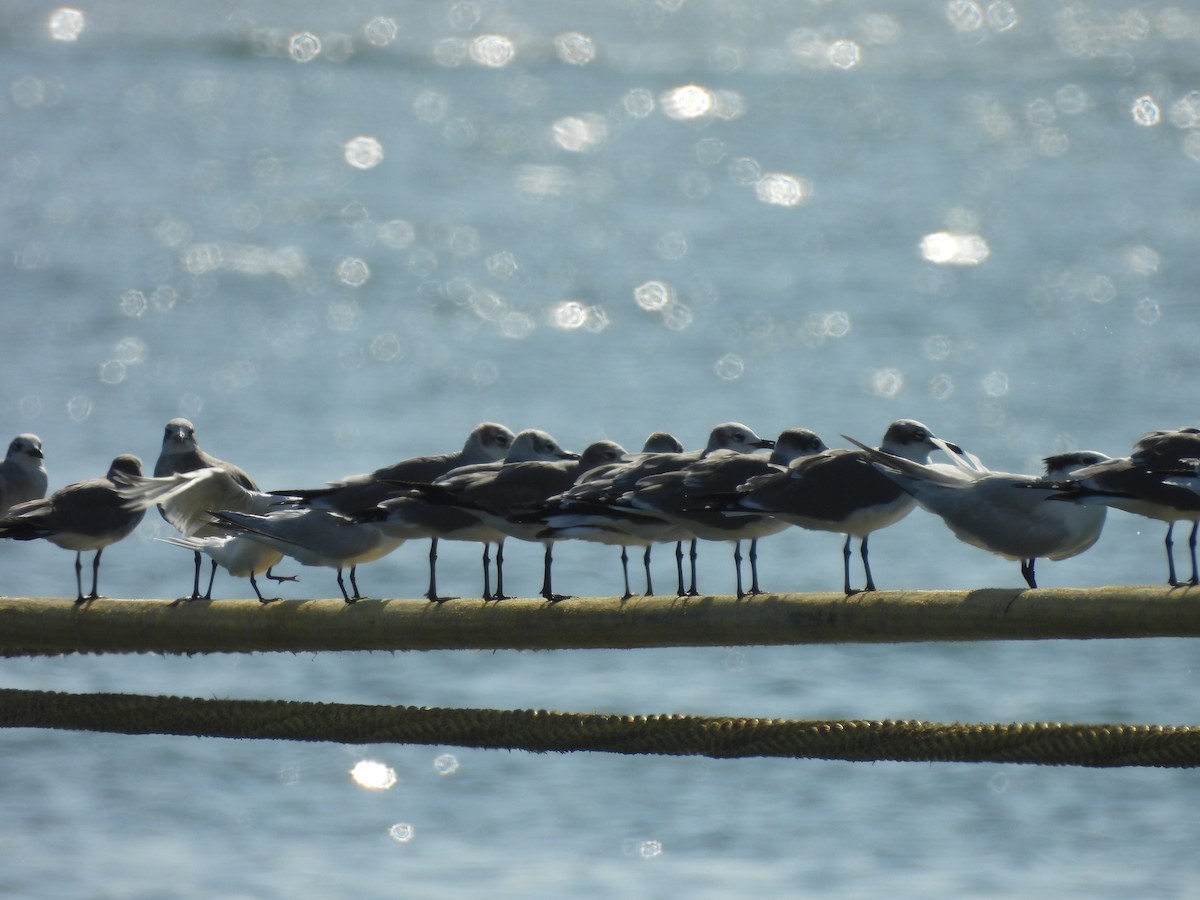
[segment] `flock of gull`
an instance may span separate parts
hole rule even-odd
[[[180,534],[165,541],[195,552],[192,599],[210,599],[217,565],[237,577],[247,577],[260,601],[266,603],[255,576],[289,582],[272,571],[286,556],[303,565],[333,568],[346,603],[360,600],[356,567],[380,558],[410,539],[430,539],[428,600],[442,601],[435,582],[439,539],[483,544],[483,600],[504,600],[504,542],[510,537],[544,544],[543,598],[554,603],[567,598],[552,588],[552,552],[556,541],[574,539],[620,546],[625,598],[630,598],[627,549],[642,547],[647,596],[653,594],[649,555],[654,544],[675,544],[678,595],[696,595],[696,545],[699,540],[732,542],[738,598],[758,594],[757,541],[791,526],[843,534],[844,593],[851,596],[852,538],[859,538],[866,592],[876,590],[868,555],[869,535],[900,520],[918,505],[941,517],[956,537],[967,543],[1020,563],[1025,582],[1034,589],[1036,559],[1060,560],[1082,553],[1098,541],[1109,506],[1165,522],[1169,585],[1197,584],[1196,535],[1200,517],[1200,428],[1150,431],[1122,458],[1084,450],[1045,458],[1045,473],[1037,476],[990,471],[978,458],[911,419],[892,422],[877,448],[846,437],[855,449],[830,449],[810,429],[788,429],[772,441],[735,422],[715,426],[703,450],[686,452],[674,436],[656,431],[636,454],[607,439],[590,445],[580,454],[566,451],[548,433],[483,422],[472,431],[460,451],[414,458],[313,489],[263,493],[242,469],[200,450],[192,423],[179,417],[168,422],[153,477],[143,475],[140,459],[127,453],[115,458],[105,477],[73,483],[45,497],[48,481],[40,439],[28,433],[15,437],[0,468],[0,537],[20,540],[44,539],[76,553],[77,604],[95,598],[102,550],[132,533],[152,505]],[[1191,579],[1182,583],[1176,576],[1171,535],[1176,521],[1190,521]],[[93,550],[91,593],[84,595],[81,554]],[[750,589],[743,591],[741,542],[749,541]],[[212,560],[206,591],[200,592],[203,555]],[[690,545],[690,585],[685,585],[684,545]],[[496,567],[494,590],[490,569],[493,544]]]

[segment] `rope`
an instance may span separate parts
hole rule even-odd
[[[620,598],[574,598],[556,604],[527,598],[501,601],[454,600],[438,604],[420,600],[363,600],[350,606],[339,600],[279,601],[264,606],[253,600],[170,602],[163,600],[99,600],[77,606],[71,599],[0,598],[0,656],[103,653],[313,652],[359,650],[510,649],[562,649],[803,644],[807,643],[1073,639],[1200,636],[1200,588],[1099,587],[1075,589],[940,591],[883,591],[845,597],[839,593],[773,594],[736,600],[733,596]]]
[[[1131,766],[1200,767],[1200,727],[1057,724],[942,724],[913,721],[807,721],[667,715],[647,716],[357,705],[267,700],[227,700],[112,694],[85,694],[0,689],[0,726],[52,728],[130,734],[157,734],[369,744],[394,743],[534,751],[593,751],[610,753],[703,756],[716,758],[779,757],[870,761],[979,762],[1106,767]]]

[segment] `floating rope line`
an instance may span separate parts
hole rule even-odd
[[[942,591],[883,591],[846,597],[838,593],[775,594],[737,600],[733,596],[570,599],[554,604],[538,599],[484,601],[364,600],[349,606],[340,600],[289,600],[263,605],[251,600],[172,602],[161,600],[99,600],[77,606],[69,599],[0,598],[0,656],[106,653],[202,654],[206,653],[477,649],[566,649],[805,644],[814,643],[1074,639],[1200,636],[1200,588],[1100,587],[1073,589]]]
[[[52,728],[130,734],[156,734],[368,744],[393,743],[534,751],[585,751],[726,758],[779,757],[863,761],[985,762],[1098,767],[1200,767],[1200,727],[1055,724],[942,724],[913,721],[807,721],[667,715],[647,716],[357,705],[267,700],[223,700],[102,693],[79,695],[65,693],[0,689],[0,726]]]

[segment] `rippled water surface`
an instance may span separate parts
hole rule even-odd
[[[1002,470],[1035,471],[1046,453],[1082,447],[1121,455],[1144,430],[1195,423],[1200,255],[1200,14],[1181,4],[974,2],[793,4],[631,0],[621,3],[94,4],[70,8],[0,1],[0,277],[5,289],[0,424],[42,436],[52,487],[100,474],[121,451],[153,463],[166,420],[191,417],[205,449],[243,465],[267,489],[315,485],[412,455],[454,449],[479,420],[546,429],[573,449],[606,437],[636,449],[650,430],[667,429],[695,448],[714,423],[735,418],[770,436],[791,425],[876,441],[893,418],[916,417]],[[0,888],[9,896],[441,896],[456,894],[721,897],[738,895],[1179,896],[1194,880],[1193,773],[758,760],[724,761],[114,736],[17,730],[1,734]],[[1196,722],[1196,648],[1188,641],[587,652],[6,660],[5,686],[479,707],[949,721]],[[936,519],[919,512],[872,540],[873,569],[882,588],[1017,586],[1017,566],[958,543]],[[1038,570],[1044,586],[1161,582],[1162,526],[1115,513],[1092,552]],[[149,516],[135,536],[106,553],[100,587],[111,597],[175,597],[190,584],[190,557],[155,540],[169,529]],[[829,590],[840,586],[840,537],[794,530],[762,542],[762,579],[773,590]],[[61,596],[71,591],[70,555],[53,546],[0,546],[4,594]],[[556,587],[586,596],[620,589],[615,550],[566,544],[556,554]],[[359,583],[371,596],[416,597],[424,590],[426,547],[414,544],[362,569]],[[442,547],[442,588],[468,597],[478,590],[477,546]],[[514,544],[507,554],[510,586],[531,594],[540,576],[540,549]],[[702,589],[732,590],[728,549],[710,545],[701,556]],[[286,597],[333,596],[333,572],[304,568]],[[245,596],[247,585],[220,575],[217,596]],[[673,581],[664,552],[655,579]]]

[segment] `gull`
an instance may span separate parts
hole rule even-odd
[[[213,467],[223,468],[239,485],[250,491],[258,491],[257,485],[243,469],[209,454],[198,447],[193,424],[185,418],[174,418],[167,423],[159,456],[154,469],[154,476],[161,477]],[[261,569],[256,561],[252,567],[257,571],[265,571],[268,578],[278,581],[294,581],[294,576],[273,576],[270,568],[281,560],[283,556],[259,543],[257,548],[265,564]],[[199,592],[201,561],[201,551],[196,550],[193,593],[187,599],[210,599],[218,561],[213,558],[208,587],[204,595]],[[223,532],[211,525],[207,530],[199,530],[188,537],[225,536]],[[170,522],[171,516],[166,506],[159,506],[163,517]],[[241,552],[250,553],[250,548],[241,548]]]
[[[469,465],[486,464],[503,460],[512,448],[516,437],[511,430],[500,424],[485,422],[476,426],[469,435],[461,450],[443,454],[413,457],[378,469],[368,474],[356,476],[333,483],[322,489],[283,492],[292,495],[298,495],[309,505],[348,515],[389,500],[399,492],[396,482],[431,482],[449,472]],[[432,538],[429,553],[430,581],[425,597],[432,601],[451,599],[438,596],[436,585],[436,571],[438,536],[422,533],[416,536]],[[524,438],[521,453],[537,437],[531,433]]]
[[[781,433],[769,458],[720,450],[692,462],[683,469],[644,478],[620,498],[621,503],[655,514],[705,540],[733,542],[737,597],[741,599],[747,595],[742,586],[741,561],[741,540],[751,540],[749,555],[752,574],[751,595],[761,594],[757,569],[757,539],[782,531],[788,523],[766,515],[727,510],[718,500],[735,493],[737,488],[751,478],[774,473],[784,473],[792,461],[829,450],[812,430],[796,428]]]
[[[130,509],[116,488],[128,477],[141,475],[141,462],[135,455],[123,454],[114,459],[105,477],[86,480],[65,486],[44,499],[34,499],[13,506],[0,522],[0,538],[19,540],[46,539],[57,546],[76,552],[75,571],[77,583],[77,604],[100,598],[97,589],[98,568],[104,548],[128,536],[142,520],[146,506]],[[81,553],[95,550],[92,566],[92,587],[89,595],[82,594]]]
[[[236,472],[222,464],[164,476],[130,478],[117,490],[126,501],[144,508],[157,503],[166,520],[181,533],[182,538],[165,538],[163,542],[208,554],[212,560],[236,577],[248,577],[258,599],[265,604],[277,598],[264,598],[255,577],[280,561],[282,554],[259,541],[223,531],[209,510],[228,510],[264,515],[274,510],[294,505],[300,498],[264,493],[248,488]]]
[[[1044,476],[1003,473],[963,466],[924,465],[886,451],[874,449],[844,435],[865,453],[881,472],[916,500],[921,507],[941,518],[958,539],[1021,564],[1021,574],[1030,588],[1037,588],[1034,567],[1037,557],[1060,560],[1083,553],[1099,539],[1105,520],[1106,508],[1052,502],[1052,496],[1040,491],[1016,490],[1070,477],[1075,471],[1109,460],[1107,455],[1094,451],[1079,451],[1046,457]]]
[[[751,478],[737,489],[741,496],[731,508],[766,514],[804,528],[846,534],[843,548],[844,591],[847,596],[857,593],[850,585],[851,538],[858,536],[866,580],[865,591],[876,590],[869,564],[868,540],[871,533],[899,521],[914,508],[916,501],[875,468],[867,454],[861,449],[833,449],[795,460],[786,470]],[[933,449],[944,449],[953,454],[962,452],[956,446],[940,440],[924,425],[914,420],[902,419],[892,422],[884,436],[880,449],[914,462],[927,463]]]
[[[761,438],[747,425],[727,421],[712,428],[703,450],[686,452],[676,451],[640,454],[628,463],[613,467],[599,467],[582,475],[578,482],[557,501],[547,522],[550,529],[571,529],[560,536],[627,546],[644,546],[647,551],[655,543],[675,541],[679,596],[699,594],[696,588],[697,538],[691,531],[654,515],[619,504],[620,498],[634,489],[642,479],[679,470],[720,450],[743,454],[774,446],[774,441]],[[690,540],[691,589],[684,588],[682,543]],[[647,569],[647,594],[651,593],[647,555],[643,559]]]
[[[1181,429],[1173,432],[1152,432],[1140,439],[1130,456],[1106,460],[1074,472],[1066,479],[1045,484],[1055,491],[1050,498],[1085,505],[1102,505],[1167,523],[1168,527],[1164,543],[1168,562],[1168,584],[1173,587],[1183,584],[1177,577],[1173,556],[1173,528],[1176,521],[1191,521],[1193,525],[1189,543],[1192,571],[1189,585],[1200,583],[1200,574],[1197,570],[1196,529],[1200,519],[1200,496],[1197,492],[1196,457],[1200,455],[1200,435],[1189,429]]]
[[[646,596],[654,596],[650,566],[651,548],[654,543],[690,539],[690,533],[657,517],[628,512],[616,513],[607,508],[613,482],[621,473],[637,466],[651,456],[665,454],[677,455],[684,452],[682,443],[668,432],[656,431],[648,435],[641,452],[630,457],[627,462],[598,466],[582,474],[575,486],[546,502],[542,519],[545,527],[537,537],[569,538],[620,546],[624,586],[623,601],[632,597],[628,573],[628,546],[644,547],[643,564],[646,581]],[[682,585],[682,571],[680,567],[680,581]]]
[[[327,509],[292,506],[260,514],[227,510],[215,510],[211,513],[218,526],[227,532],[247,537],[297,561],[302,565],[333,568],[337,570],[337,582],[347,605],[363,599],[356,580],[357,565],[374,561],[390,553],[403,543],[405,539],[391,537],[371,525],[358,523],[343,515]],[[353,596],[346,591],[342,573],[348,567]]]
[[[0,516],[4,515],[13,505],[44,497],[48,486],[48,478],[44,463],[42,442],[36,435],[25,433],[15,437],[10,444],[5,459],[0,465]]]
[[[627,460],[630,456],[624,448],[612,441],[601,441],[590,444],[577,459],[512,463],[493,468],[471,467],[464,471],[453,473],[429,485],[419,485],[415,488],[430,502],[443,504],[472,513],[484,527],[493,529],[499,543],[509,536],[544,544],[544,569],[541,596],[552,603],[567,599],[568,595],[555,594],[552,588],[552,548],[557,537],[544,535],[543,508],[547,500],[570,487],[580,475],[594,468]],[[504,598],[498,572],[497,600]],[[498,551],[497,561],[499,570],[500,556]]]
[[[370,524],[387,535],[403,540],[427,537],[459,541],[483,543],[484,600],[504,599],[502,570],[503,562],[503,542],[507,535],[482,521],[478,515],[465,509],[430,501],[416,489],[422,486],[421,482],[401,481],[392,483],[392,487],[399,495],[370,507],[348,514],[351,521]],[[452,470],[437,481],[453,477],[495,472],[504,466],[537,461],[577,460],[578,454],[564,450],[551,435],[539,429],[526,429],[517,434],[502,461],[466,465]],[[489,546],[497,543],[497,588],[495,593],[491,592]],[[431,590],[426,597],[437,603],[444,599]]]

